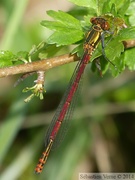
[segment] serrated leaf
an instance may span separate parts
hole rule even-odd
[[[124,50],[124,46],[122,42],[119,42],[117,36],[116,38],[111,40],[111,42],[107,43],[106,47],[104,49],[104,53],[106,54],[103,54],[103,51],[100,43],[99,47],[95,50],[91,59],[92,62],[94,59],[100,57],[98,56],[102,56],[100,58],[104,57],[104,58],[106,61],[102,62],[104,60],[100,61],[100,62],[103,67],[102,69],[103,73],[104,74],[108,68],[109,66],[111,71],[112,76],[116,77],[124,68],[125,67],[124,62],[122,57],[121,59],[121,54]],[[116,67],[116,69],[111,63],[107,62],[108,60],[112,62]],[[106,56],[106,59],[105,57]]]
[[[112,40],[110,43],[109,43],[105,49],[105,53],[109,60],[110,59],[112,61],[117,57],[119,57],[124,50],[124,46],[122,42],[118,42],[117,39]]]
[[[133,39],[131,40],[135,39],[135,27],[128,27],[130,28],[125,28],[121,30],[118,37],[120,41],[129,40]]]
[[[77,53],[78,58],[79,57],[82,57],[84,52],[83,45],[84,44],[81,44],[79,45],[72,50],[71,54],[73,54]]]
[[[28,52],[26,51],[19,51],[18,53],[17,51],[16,57],[13,61],[13,63],[17,64],[15,65],[20,64],[20,61],[24,63],[27,63],[28,61]]]
[[[66,45],[68,45],[73,44],[79,41],[83,38],[83,33],[77,30],[75,30],[71,32],[65,31],[63,33],[56,31],[58,32],[55,32],[48,38],[47,43],[51,44],[55,44],[56,42],[57,46]]]
[[[121,54],[121,56],[120,57],[116,57],[113,62],[115,64],[116,68],[115,67],[111,65],[110,68],[112,76],[115,77],[119,75],[125,68],[124,55],[125,54]]]
[[[106,45],[104,49],[105,55],[110,61],[112,61],[117,57],[119,57],[124,50],[124,46],[122,42],[118,42],[118,41],[117,37],[116,39],[114,39]],[[101,44],[100,44],[93,54],[91,60],[92,61],[96,58],[97,58],[102,55],[102,49]]]
[[[120,0],[122,1],[114,0],[98,0],[98,4],[99,14],[104,14],[109,12],[113,14],[114,15],[116,15],[117,10],[118,12],[118,14],[122,16],[123,15],[124,15],[129,5],[130,1],[128,0]]]
[[[22,58],[26,59],[28,55],[28,52],[26,51],[21,51],[17,52],[17,57],[18,59],[22,59]]]
[[[116,2],[121,2],[121,6],[119,7],[118,14],[120,14],[122,16],[125,14],[130,4],[130,0],[123,0],[123,3],[122,1],[118,1]]]
[[[80,21],[75,18],[69,14],[62,11],[58,11],[58,12],[51,10],[46,13],[57,21],[42,21],[41,24],[46,27],[50,29],[51,29],[55,30],[54,29],[58,31],[63,31],[63,30],[68,28],[69,29],[75,29],[82,30],[81,26]]]
[[[124,55],[124,59],[125,63],[128,67],[130,70],[135,70],[135,48],[131,48],[133,49],[129,49],[125,51]]]
[[[111,0],[99,0],[97,1],[98,5],[98,9],[97,7],[98,11],[97,9],[98,13],[98,15],[105,14],[103,13],[106,8],[107,5],[108,7],[108,5],[110,1]],[[104,8],[105,8],[105,9],[104,10]],[[110,8],[109,7],[109,9],[110,9]]]
[[[132,26],[135,26],[135,12],[134,14],[135,10],[135,1],[131,1],[133,2],[130,2],[128,10],[127,9],[126,15],[130,16],[129,17],[129,21]]]
[[[41,22],[42,25],[49,29],[59,31],[65,31],[63,30],[67,29],[67,25],[66,27],[65,24],[60,23],[62,22],[53,21],[49,21],[45,20]]]
[[[56,53],[60,51],[63,47],[62,46],[58,47],[55,47],[57,46],[53,44],[53,45],[50,44],[46,46],[45,47],[39,54],[38,57],[41,59],[43,59],[51,57],[55,55],[56,55]]]
[[[56,32],[55,32],[48,38],[47,43],[52,44],[56,44],[58,46],[65,45],[69,45],[75,43],[79,41],[83,38],[83,34],[81,25],[79,20],[78,20],[72,16],[64,12],[60,11],[56,12],[51,10],[52,11],[48,11],[48,15],[49,15],[55,19],[57,21],[42,21],[41,24],[46,27],[53,30],[56,30]]]
[[[69,14],[76,18],[80,20],[84,19],[84,17],[88,15],[94,17],[92,16],[96,16],[95,15],[97,11],[98,10],[96,10],[91,7],[88,8],[84,7],[75,6],[74,8],[67,12],[69,13]]]
[[[79,6],[88,7],[92,7],[96,9],[97,7],[97,0],[82,0],[84,1],[78,0],[68,0],[71,2]]]
[[[106,2],[103,0],[101,5],[101,1],[99,7],[101,15],[102,14],[104,14],[108,12],[108,10],[109,12],[111,8],[110,4],[110,0],[106,0]],[[102,8],[101,9],[101,7],[102,7]]]
[[[92,63],[95,64],[95,66],[97,62],[100,63],[99,65],[101,69],[102,73],[102,75],[104,75],[108,69],[108,68],[110,64],[102,55],[99,59],[97,59],[96,63]],[[99,73],[100,73],[97,67],[96,65],[96,69],[96,71],[97,69]]]
[[[0,67],[3,68],[1,67],[11,66],[13,63],[12,62],[16,57],[12,52],[8,51],[2,51],[1,49],[0,54]]]
[[[133,2],[130,2],[130,4],[126,14],[131,15],[135,14],[134,13],[135,5],[135,1],[131,1]]]

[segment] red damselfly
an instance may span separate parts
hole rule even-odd
[[[84,54],[82,58],[78,63],[73,74],[66,91],[58,107],[47,132],[45,144],[45,149],[35,169],[36,174],[37,173],[41,173],[44,165],[46,162],[53,145],[60,130],[63,123],[70,119],[71,110],[75,103],[75,101],[79,84],[83,73],[86,66],[90,60],[93,53],[100,41],[102,42],[102,47],[103,49],[104,45],[104,41],[103,43],[102,41],[105,33],[109,33],[110,27],[110,25],[106,18],[101,16],[102,17],[94,17],[90,20],[92,24],[92,26],[87,34],[86,39],[84,43]],[[103,52],[104,54],[104,49]]]

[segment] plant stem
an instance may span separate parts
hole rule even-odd
[[[42,60],[38,60],[33,62],[19,65],[13,66],[2,68],[0,68],[0,78],[5,77],[12,75],[21,74],[39,71],[44,71],[52,68],[55,67],[66,64],[71,62],[78,61],[79,59],[76,54],[72,55],[68,54],[64,55],[63,55],[52,58]],[[123,42],[125,49],[135,46],[135,40],[131,40],[129,41],[125,41]]]
[[[58,66],[72,62],[79,60],[79,58],[75,55],[65,54],[67,55],[63,55],[56,57],[47,59],[36,61],[29,63],[13,66],[8,67],[4,68],[1,68],[0,71],[0,78],[2,77],[6,77],[12,75],[23,73],[33,72],[42,70],[43,71],[50,69],[54,67]]]

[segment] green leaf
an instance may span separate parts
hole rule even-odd
[[[111,65],[110,68],[112,76],[115,77],[119,75],[125,68],[124,56],[124,52],[123,55],[122,53],[120,57],[116,57],[113,62],[115,64],[116,68]]]
[[[117,57],[119,57],[124,50],[124,46],[122,42],[118,42],[118,39],[116,38],[112,40],[110,41],[112,42],[110,42],[106,45],[104,49],[106,57],[111,61],[112,61]],[[102,49],[101,44],[100,44],[93,54],[91,60],[92,61],[96,58],[97,58],[102,55]]]
[[[120,41],[128,40],[132,40],[135,39],[135,26],[133,27],[125,28],[121,30],[118,37]]]
[[[68,0],[71,2],[79,6],[88,7],[98,8],[97,7],[97,0],[82,0],[84,1],[78,0]]]
[[[17,58],[20,59],[27,59],[28,56],[28,52],[26,51],[21,51],[17,52]]]
[[[59,32],[55,32],[48,38],[47,43],[51,44],[55,44],[56,42],[57,46],[65,45],[69,45],[77,42],[83,39],[83,33],[77,30],[71,31],[73,32],[68,32],[68,30],[66,31],[62,32],[64,33]]]
[[[12,62],[16,57],[13,53],[9,51],[5,51],[1,50],[0,53],[0,67],[3,68],[1,67],[11,66],[13,63]]]
[[[56,30],[59,31],[63,31],[65,28],[74,29],[82,30],[82,28],[79,20],[78,20],[69,14],[62,11],[58,11],[58,12],[51,10],[46,12],[48,13],[47,14],[56,20],[57,21],[42,21],[41,24],[46,27],[50,29]]]
[[[98,0],[98,7],[99,11],[98,9],[99,15],[102,14],[104,14],[109,12],[113,14],[114,15],[118,14],[122,16],[124,15],[127,10],[129,6],[130,1],[128,0],[120,0],[122,1],[114,0],[105,0],[107,1],[103,0]]]
[[[54,44],[47,44],[41,52],[40,52],[38,56],[40,59],[44,59],[49,58],[54,56],[59,55],[60,52],[61,54],[61,49],[63,53],[63,46],[56,47],[56,45]]]
[[[117,39],[112,40],[110,43],[109,43],[105,49],[106,56],[109,57],[107,58],[111,60],[109,61],[113,61],[116,57],[120,57],[122,51],[123,53],[124,49],[124,46],[122,42],[118,42]]]
[[[124,59],[125,63],[128,67],[130,70],[135,70],[135,48],[131,48],[133,49],[129,49],[125,51],[124,55]]]
[[[17,61],[21,61],[27,63],[28,61],[28,52],[26,51],[21,51],[17,52],[17,53],[16,57],[17,55],[16,60],[19,64],[21,63]]]
[[[135,26],[135,12],[134,14],[135,10],[135,1],[132,1],[129,6],[128,11],[127,9],[126,15],[130,16],[129,17],[129,21],[132,26]]]
[[[58,46],[65,45],[69,45],[75,43],[79,41],[83,38],[83,33],[81,25],[79,20],[78,20],[72,16],[64,12],[60,11],[57,12],[52,10],[47,12],[49,16],[53,17],[56,21],[42,21],[41,24],[46,27],[50,29],[55,30],[55,32],[48,38],[47,43],[52,44],[56,44]]]
[[[118,75],[121,71],[123,71],[125,66],[124,65],[124,60],[122,59],[125,59],[121,57],[121,53],[124,51],[124,47],[123,43],[118,41],[118,36],[117,36],[108,43],[107,44],[105,48],[104,49],[105,56],[109,59],[108,60],[112,62],[116,67],[116,68],[109,62],[107,60],[104,56],[102,50],[101,43],[98,47],[93,54],[91,60],[91,62],[95,59],[99,57],[100,57],[101,61],[100,60],[102,72],[104,74],[108,68],[109,66],[111,71],[111,72],[114,77]],[[102,57],[104,57],[104,61],[103,59]]]
[[[118,12],[118,14],[122,15],[120,16],[124,16],[124,15],[126,12],[130,4],[130,0],[125,0],[122,2],[123,1],[118,1],[116,2],[121,2]]]
[[[80,20],[83,20],[85,16],[90,15],[91,16],[95,16],[95,15],[97,11],[98,10],[96,10],[91,7],[91,9],[89,6],[89,8],[77,6],[74,7],[74,8],[68,11],[69,14],[76,18]]]
[[[79,45],[72,50],[71,54],[73,54],[77,53],[78,58],[79,57],[82,57],[84,53],[83,44],[81,44]]]
[[[99,6],[100,10],[100,13],[103,14],[108,13],[106,12],[110,11],[111,7],[110,9],[110,0],[107,0],[106,2],[103,0],[102,4],[101,1]]]

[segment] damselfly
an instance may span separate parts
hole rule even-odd
[[[36,174],[37,173],[41,173],[44,165],[46,162],[53,145],[61,128],[63,122],[68,121],[70,118],[71,110],[73,107],[75,103],[73,103],[76,98],[77,90],[83,73],[86,66],[90,60],[92,55],[100,41],[102,42],[102,47],[104,46],[103,39],[105,33],[109,33],[110,29],[110,24],[105,17],[106,16],[100,17],[94,17],[90,20],[92,24],[92,26],[87,34],[86,39],[84,43],[84,54],[80,61],[78,63],[73,74],[66,91],[58,107],[47,132],[45,144],[45,149],[35,169]]]

